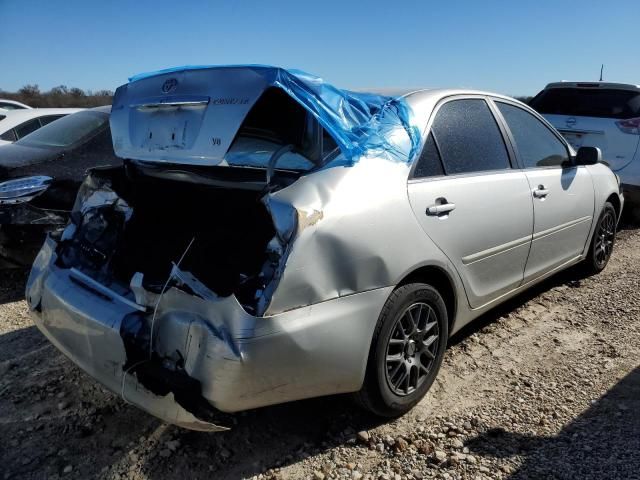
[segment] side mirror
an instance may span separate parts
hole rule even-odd
[[[598,163],[602,161],[602,155],[601,150],[597,147],[592,147],[586,146],[579,148],[576,155],[575,160],[576,165],[593,165]]]

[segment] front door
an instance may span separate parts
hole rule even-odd
[[[525,271],[525,282],[544,274],[582,254],[586,245],[594,214],[594,189],[591,177],[585,166],[573,166],[569,151],[564,141],[535,116],[517,105],[501,101],[495,102],[507,125],[519,159],[529,182],[534,208],[534,226],[531,250]]]

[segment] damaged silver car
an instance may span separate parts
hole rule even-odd
[[[238,66],[234,67],[186,67],[137,76],[116,91],[110,122],[114,147],[125,166],[93,170],[80,189],[68,227],[59,234],[50,235],[34,263],[25,293],[38,328],[68,357],[122,398],[169,422],[196,430],[220,430],[216,412],[233,412],[315,396],[354,392],[361,404],[378,415],[393,416],[406,412],[426,394],[439,369],[449,336],[485,311],[560,270],[581,262],[594,273],[603,269],[611,255],[623,201],[615,176],[599,160],[599,150],[590,147],[575,154],[560,135],[534,111],[517,101],[490,93],[427,89],[395,98],[340,90],[311,75],[271,67]]]

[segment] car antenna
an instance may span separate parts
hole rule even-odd
[[[602,82],[603,80],[603,72],[604,64],[601,64],[600,78],[599,81]]]

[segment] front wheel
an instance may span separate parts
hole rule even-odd
[[[605,268],[609,261],[614,248],[617,226],[617,217],[616,210],[610,202],[606,202],[600,215],[597,222],[587,256],[584,262],[584,267],[589,274],[595,274],[599,273]]]
[[[419,283],[400,286],[391,294],[382,311],[373,337],[363,389],[356,394],[356,399],[363,407],[380,416],[392,417],[404,414],[422,399],[432,384],[440,368],[448,339],[448,325],[446,307],[440,294],[431,286]]]

